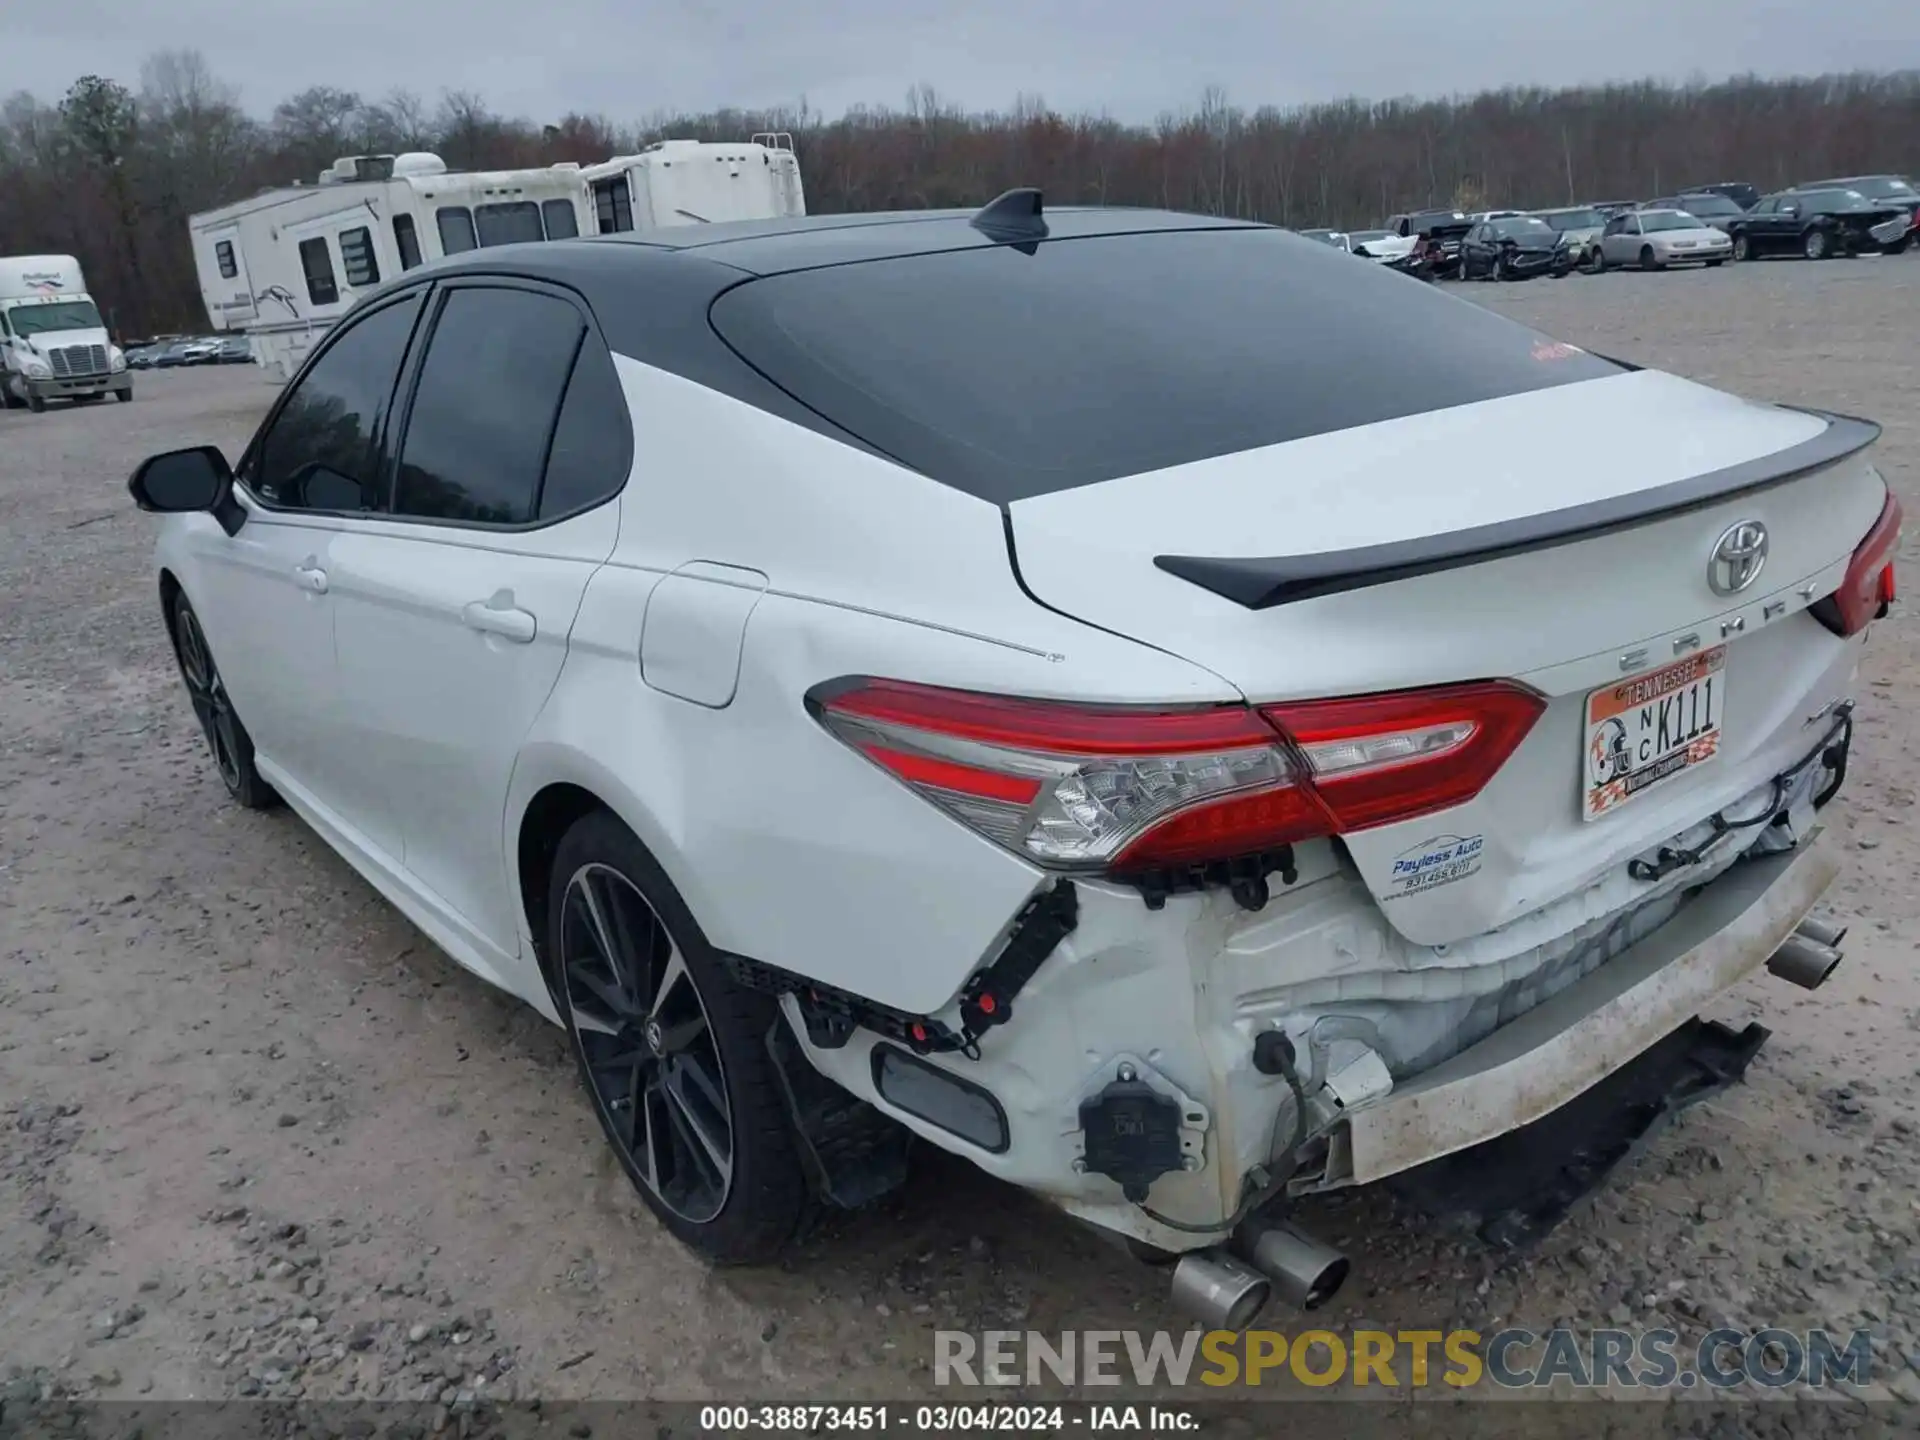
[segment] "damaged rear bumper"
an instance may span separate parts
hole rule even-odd
[[[1316,1189],[1369,1183],[1510,1132],[1559,1108],[1680,1027],[1712,999],[1765,963],[1836,880],[1840,866],[1831,841],[1817,832],[1791,852],[1747,860],[1719,878],[1666,924],[1595,971],[1461,1053],[1343,1118],[1331,1136],[1327,1170]]]

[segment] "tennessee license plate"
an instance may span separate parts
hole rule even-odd
[[[1726,646],[1722,645],[1675,663],[1592,691],[1587,697],[1584,772],[1584,819],[1591,821],[1618,808],[1662,782],[1711,760],[1718,753],[1725,696]]]

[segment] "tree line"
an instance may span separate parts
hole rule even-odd
[[[968,112],[922,84],[898,107],[857,107],[833,119],[802,105],[778,110],[656,115],[636,123],[571,112],[552,124],[501,115],[471,90],[447,89],[432,103],[405,89],[375,98],[332,86],[309,87],[257,118],[195,50],[155,53],[132,86],[97,74],[79,77],[57,101],[22,92],[0,102],[0,254],[74,253],[120,335],[205,327],[186,226],[190,215],[299,178],[310,182],[339,155],[433,150],[456,170],[598,161],[666,137],[735,141],[769,129],[793,134],[812,213],[976,205],[1015,185],[1039,185],[1051,202],[1162,206],[1302,227],[1369,225],[1398,210],[1436,206],[1528,208],[1593,200],[1646,198],[1690,184],[1742,179],[1768,190],[1824,175],[1885,171],[1909,173],[1920,160],[1920,72],[1630,83],[1567,89],[1513,88],[1467,96],[1242,108],[1211,87],[1191,110],[1140,126],[1097,115],[1062,115],[1031,95],[1002,112]]]

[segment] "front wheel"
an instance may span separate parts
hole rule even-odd
[[[1655,253],[1650,245],[1643,245],[1639,255],[1639,267],[1644,270],[1651,270],[1659,268]]]
[[[129,386],[117,389],[113,392],[117,401],[121,403],[130,403],[133,397],[133,389]]]
[[[169,623],[179,669],[218,770],[231,796],[245,809],[268,810],[280,803],[280,797],[256,770],[253,740],[235,711],[193,608],[183,593],[174,595],[170,608]]]
[[[1718,268],[1724,263],[1724,259],[1709,259],[1704,262],[1707,268]]]
[[[43,413],[46,409],[46,402],[44,397],[28,391],[25,402],[30,412],[35,413]]]
[[[1733,242],[1732,257],[1736,263],[1744,262],[1750,259],[1752,253],[1750,239],[1744,234],[1735,235]]]
[[[1822,260],[1829,257],[1831,250],[1831,243],[1825,231],[1818,229],[1810,229],[1804,234],[1802,242],[1802,253],[1807,260]]]
[[[770,1027],[782,1021],[774,997],[735,984],[659,866],[628,828],[608,812],[596,812],[577,821],[560,842],[550,880],[546,945],[555,995],[589,1098],[620,1163],[646,1204],[679,1239],[720,1265],[762,1263],[775,1258],[794,1236],[808,1207],[808,1189],[767,1045]]]

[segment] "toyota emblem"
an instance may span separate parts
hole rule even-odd
[[[1744,520],[1729,527],[1719,536],[1713,548],[1708,565],[1708,582],[1714,594],[1730,596],[1744,591],[1757,579],[1765,563],[1770,547],[1768,532],[1764,524],[1754,520]]]

